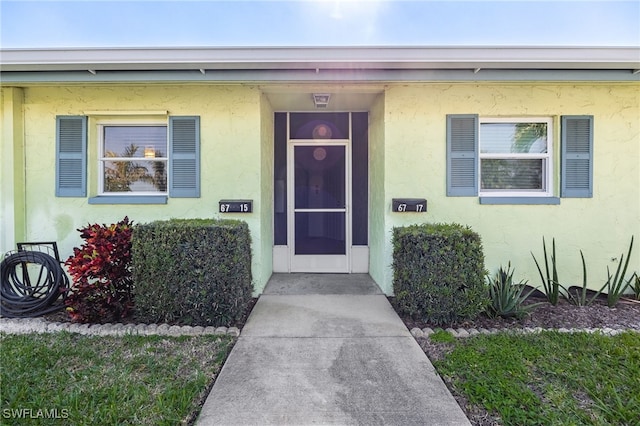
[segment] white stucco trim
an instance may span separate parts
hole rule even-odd
[[[87,111],[83,111],[83,114],[89,116],[153,116],[166,116],[170,113],[166,110],[102,110],[89,110]]]

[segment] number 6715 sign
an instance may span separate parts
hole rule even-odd
[[[219,200],[219,213],[252,213],[252,200]]]

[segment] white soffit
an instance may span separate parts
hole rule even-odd
[[[210,48],[189,47],[179,48],[136,48],[0,49],[0,68],[3,72],[18,71],[68,71],[89,70],[93,73],[105,70],[199,70],[203,73],[207,70],[288,70],[321,69],[534,69],[640,70],[640,47],[481,47],[444,46],[440,47],[244,47]]]

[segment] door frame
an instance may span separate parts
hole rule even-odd
[[[287,138],[287,191],[290,195],[287,199],[287,229],[289,268],[289,272],[330,273],[351,273],[351,248],[352,237],[351,233],[352,223],[351,207],[352,199],[351,134],[350,128],[349,139],[312,139],[308,140]],[[345,206],[344,211],[345,219],[345,255],[295,255],[295,150],[296,146],[345,146]],[[344,209],[318,209],[324,211],[340,211]],[[308,211],[314,209],[302,209]]]

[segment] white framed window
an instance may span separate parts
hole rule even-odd
[[[168,190],[168,134],[166,121],[120,121],[102,121],[98,124],[99,156],[99,195],[166,195]]]
[[[524,196],[551,196],[553,191],[553,119],[548,117],[500,118],[487,118],[479,117],[479,196],[507,196],[511,197]]]
[[[200,198],[200,116],[167,116],[159,118],[128,117],[137,114],[133,112],[127,117],[112,117],[92,119],[88,116],[74,115],[56,116],[56,170],[55,185],[57,197],[87,197],[88,176],[97,176],[96,194],[88,199],[88,204],[167,204],[167,198]],[[96,171],[95,175],[89,172],[94,167],[87,167],[88,152],[97,153]],[[104,115],[102,110],[93,115]],[[151,111],[150,115],[161,115]],[[89,142],[95,149],[89,149]]]

